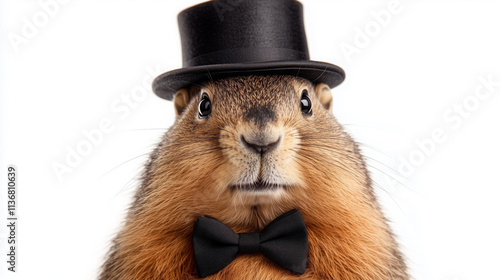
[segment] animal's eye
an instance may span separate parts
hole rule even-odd
[[[202,97],[199,103],[198,108],[199,117],[202,118],[206,118],[210,116],[212,111],[212,105],[210,100],[207,94],[205,93],[203,93]]]
[[[308,92],[307,90],[303,90],[302,92],[301,101],[301,110],[304,115],[310,116],[312,113],[312,103],[309,97],[308,96]]]

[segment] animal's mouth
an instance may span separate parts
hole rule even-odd
[[[258,179],[258,180],[252,183],[246,184],[241,184],[231,185],[230,188],[233,189],[243,191],[254,192],[273,191],[284,188],[287,186],[280,184],[271,183],[261,180],[263,179]]]

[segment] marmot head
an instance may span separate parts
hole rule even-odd
[[[328,193],[326,183],[337,182],[341,189],[347,184],[344,180],[364,177],[364,166],[358,155],[356,145],[343,131],[331,113],[332,97],[329,86],[322,84],[315,85],[307,80],[290,76],[242,76],[207,82],[179,91],[173,99],[178,118],[160,145],[148,171],[149,180],[159,183],[158,188],[166,188],[164,195],[170,193],[170,199],[185,200],[190,212],[202,207],[198,215],[209,215],[213,209],[242,206],[250,208],[265,205],[273,205],[277,207],[287,207],[284,203]],[[280,211],[275,208],[270,216]]]

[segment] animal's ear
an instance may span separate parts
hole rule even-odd
[[[185,88],[183,88],[176,93],[173,100],[176,114],[178,116],[182,113],[189,103],[189,93],[187,89]]]
[[[315,90],[317,94],[318,98],[323,106],[329,111],[331,110],[333,97],[329,86],[323,83],[321,83],[316,85]]]

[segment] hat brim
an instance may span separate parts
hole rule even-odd
[[[194,85],[198,85],[202,82],[237,76],[248,75],[290,75],[307,79],[314,83],[325,83],[331,88],[340,84],[346,78],[343,69],[335,65],[323,62],[313,61],[271,61],[267,62],[228,64],[217,64],[197,66],[173,70],[162,74],[153,81],[153,92],[160,97],[171,101],[176,92],[180,89]]]

